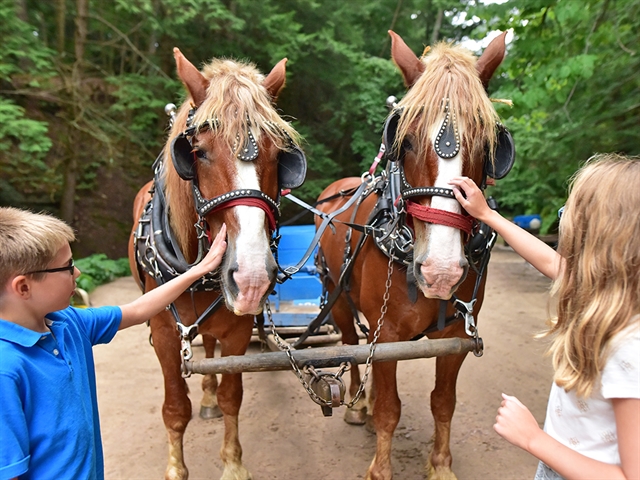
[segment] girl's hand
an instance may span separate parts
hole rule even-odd
[[[197,266],[202,275],[206,274],[218,268],[221,262],[227,246],[226,240],[226,224],[223,223],[221,228],[214,240],[208,252],[201,262]]]
[[[449,181],[449,184],[454,186],[453,191],[456,198],[463,208],[472,216],[482,221],[484,217],[483,216],[490,214],[491,210],[487,204],[483,194],[475,183],[467,177],[455,177]]]
[[[503,393],[502,395],[503,399],[496,418],[496,422],[493,427],[498,434],[514,445],[528,451],[532,440],[535,436],[542,432],[537,421],[526,406],[521,403],[516,397],[510,396]]]

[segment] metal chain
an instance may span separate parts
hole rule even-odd
[[[331,407],[332,403],[318,396],[311,388],[309,384],[305,379],[294,358],[293,358],[291,346],[279,336],[273,323],[269,300],[267,298],[266,305],[267,316],[271,332],[280,350],[285,352],[292,367],[292,368],[298,379],[309,395],[317,404]]]
[[[385,285],[385,292],[383,296],[383,303],[380,310],[380,314],[370,347],[369,354],[365,363],[365,371],[362,380],[356,393],[350,402],[346,403],[343,401],[340,405],[345,405],[350,408],[354,406],[359,400],[365,389],[368,378],[371,370],[372,362],[376,346],[384,321],[388,306],[388,301],[390,297],[390,289],[392,282],[392,276],[394,265],[394,260],[392,255],[388,263],[388,273]],[[271,332],[280,350],[286,353],[293,370],[300,382],[314,402],[320,405],[331,406],[331,402],[319,397],[311,388],[309,384],[305,379],[292,354],[292,350],[289,344],[282,339],[277,332],[272,319],[272,315],[270,307],[270,303],[267,299],[266,307],[267,315]],[[338,372],[330,376],[343,383],[341,377],[347,369],[347,364],[342,364]],[[317,372],[312,367],[305,370],[311,375],[317,378]]]
[[[372,341],[370,344],[370,352],[365,364],[366,365],[364,374],[356,393],[350,402],[346,403],[346,406],[350,408],[354,406],[359,400],[365,389],[367,380],[370,373],[373,357],[377,343],[388,307],[387,306],[390,295],[391,280],[394,266],[394,256],[390,254],[388,264],[388,273],[385,285],[385,292],[383,296],[383,303],[380,310],[380,316],[377,322],[377,327],[374,333]]]

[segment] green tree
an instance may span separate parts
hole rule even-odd
[[[517,161],[513,173],[499,184],[496,192],[503,206],[516,213],[542,213],[545,229],[551,228],[557,217],[556,212],[566,198],[567,180],[589,156],[599,152],[640,153],[638,130],[640,122],[640,40],[638,36],[640,5],[636,0],[541,0],[531,1],[513,0],[502,5],[492,5],[481,13],[491,28],[501,29],[513,28],[514,36],[504,63],[505,73],[499,80],[494,96],[513,99],[514,108],[501,107],[501,113],[516,139]]]

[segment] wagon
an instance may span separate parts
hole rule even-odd
[[[270,323],[272,323],[278,335],[290,343],[294,343],[301,334],[306,331],[309,324],[319,315],[322,298],[322,285],[314,260],[317,247],[297,272],[283,282],[276,284],[262,317],[257,316],[252,341],[264,341],[272,351],[280,351],[270,331]],[[311,245],[316,232],[314,224],[308,225],[293,225],[280,227],[277,257],[281,269],[295,266],[303,257],[307,249]],[[341,334],[330,318],[327,323],[321,326],[315,334],[308,337],[302,344],[306,346],[335,343],[340,340]],[[266,321],[266,331],[262,339],[258,322]]]

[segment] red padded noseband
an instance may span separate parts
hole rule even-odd
[[[407,214],[425,222],[452,227],[461,230],[470,235],[474,225],[474,218],[469,216],[459,214],[422,205],[411,201],[406,201],[406,210]]]
[[[257,207],[261,209],[266,213],[268,220],[270,229],[272,232],[276,230],[276,219],[274,213],[270,204],[258,198],[246,197],[241,198],[236,198],[228,200],[211,209],[211,213],[217,211],[235,206],[246,206]]]

